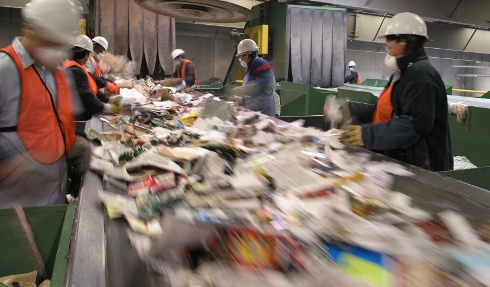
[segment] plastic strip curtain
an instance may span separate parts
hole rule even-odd
[[[137,70],[140,71],[143,58],[143,54],[145,54],[148,69],[152,73],[158,58],[162,67],[167,75],[172,72],[172,60],[170,55],[175,46],[175,19],[144,10],[132,0],[95,0],[96,12],[96,30],[100,36],[106,37],[109,43],[109,52],[117,54],[128,55],[128,48],[132,59],[137,62]],[[146,13],[146,25],[142,18]]]
[[[286,72],[289,81],[310,84],[314,86],[330,87],[342,85],[345,71],[346,27],[346,10],[293,6],[288,6],[287,13],[286,50]]]

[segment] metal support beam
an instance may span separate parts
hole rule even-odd
[[[475,34],[478,30],[479,28],[477,27],[472,34],[468,41],[465,45],[463,49],[462,49],[464,52],[471,41]]]
[[[463,0],[459,0],[452,12],[449,16],[449,18],[452,18],[454,15],[456,11],[459,7],[462,1]]]
[[[387,14],[385,13],[383,16],[383,18],[374,37],[372,41],[375,41],[383,24],[386,18]]]

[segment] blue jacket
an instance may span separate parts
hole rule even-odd
[[[453,161],[448,119],[448,105],[446,91],[441,76],[429,61],[425,51],[421,51],[397,59],[397,63],[400,69],[401,78],[394,84],[391,97],[391,102],[393,109],[392,119],[386,123],[371,124],[374,113],[375,105],[371,105],[352,102],[348,105],[355,120],[362,128],[362,138],[365,147],[401,161],[433,171],[451,170],[453,166]],[[389,82],[393,80],[393,74]]]
[[[244,95],[242,105],[251,110],[258,111],[266,115],[273,117],[275,116],[275,102],[273,94],[275,90],[275,85],[276,85],[273,73],[272,68],[266,60],[255,55],[250,61],[244,78],[242,86],[250,85],[254,85],[254,93],[249,95]]]

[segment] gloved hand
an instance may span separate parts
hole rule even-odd
[[[341,126],[346,125],[350,125],[353,123],[353,119],[349,108],[349,100],[345,101],[340,105],[339,110],[341,111],[342,115],[342,119],[340,122],[340,124]]]
[[[104,105],[103,113],[108,114],[112,114],[112,115],[120,113],[120,108],[118,106],[107,103]]]
[[[345,145],[350,146],[363,146],[364,144],[362,140],[362,129],[360,125],[344,125],[339,129],[345,130],[347,131],[342,134],[342,140]]]
[[[237,103],[241,103],[242,102],[242,98],[241,96],[231,95],[233,96],[229,96],[228,99],[229,100]]]
[[[113,96],[109,97],[108,103],[111,104],[115,105],[119,105],[119,104],[123,97],[120,95],[115,95],[117,96]]]
[[[105,88],[108,90],[113,94],[119,94],[119,86],[118,88],[117,84],[107,81]]]

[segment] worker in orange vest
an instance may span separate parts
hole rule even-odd
[[[344,77],[344,83],[348,83],[359,84],[361,83],[361,78],[357,69],[356,68],[356,64],[354,61],[350,61],[348,64],[349,70],[350,70],[350,74]]]
[[[95,114],[105,113],[108,114],[116,114],[120,111],[118,107],[108,103],[108,99],[104,94],[100,92],[98,86],[93,78],[85,68],[84,66],[90,57],[90,53],[93,52],[93,44],[91,39],[84,35],[79,35],[73,43],[72,55],[64,64],[65,69],[66,69],[72,73],[78,93],[82,101],[85,112],[84,114],[76,117],[76,121],[85,121],[90,119]],[[77,125],[77,131],[81,134],[83,134],[84,125]]]
[[[75,137],[74,114],[81,111],[80,103],[70,88],[70,81],[63,69],[59,68],[69,51],[66,47],[78,33],[78,23],[81,7],[78,3],[66,0],[33,0],[22,9],[22,37],[15,38],[11,44],[0,51],[0,208],[6,208],[15,203],[24,206],[35,206],[65,203],[68,176],[67,157],[77,147],[79,138]],[[79,141],[83,145],[89,145],[83,138]]]
[[[444,171],[453,169],[453,162],[450,133],[448,121],[448,100],[444,83],[439,73],[430,62],[424,46],[429,39],[426,25],[423,19],[415,14],[406,12],[397,14],[390,20],[385,33],[379,36],[385,40],[387,52],[385,63],[387,67],[393,71],[388,83],[375,104],[368,104],[352,102],[347,102],[341,106],[342,114],[342,124],[341,129],[346,131],[342,136],[343,142],[350,146],[361,146],[401,161],[433,171]]]
[[[119,94],[119,89],[116,83],[112,82],[105,78],[99,64],[99,62],[103,57],[108,48],[108,41],[104,37],[98,36],[92,39],[93,45],[93,49],[87,62],[84,66],[87,70],[92,76],[96,82],[97,86],[100,88],[105,88],[113,94]]]
[[[197,71],[193,62],[185,58],[185,51],[181,49],[175,49],[171,54],[175,64],[178,66],[175,72],[172,76],[174,77],[181,78],[185,81],[186,87],[189,88],[198,85],[197,76]]]

